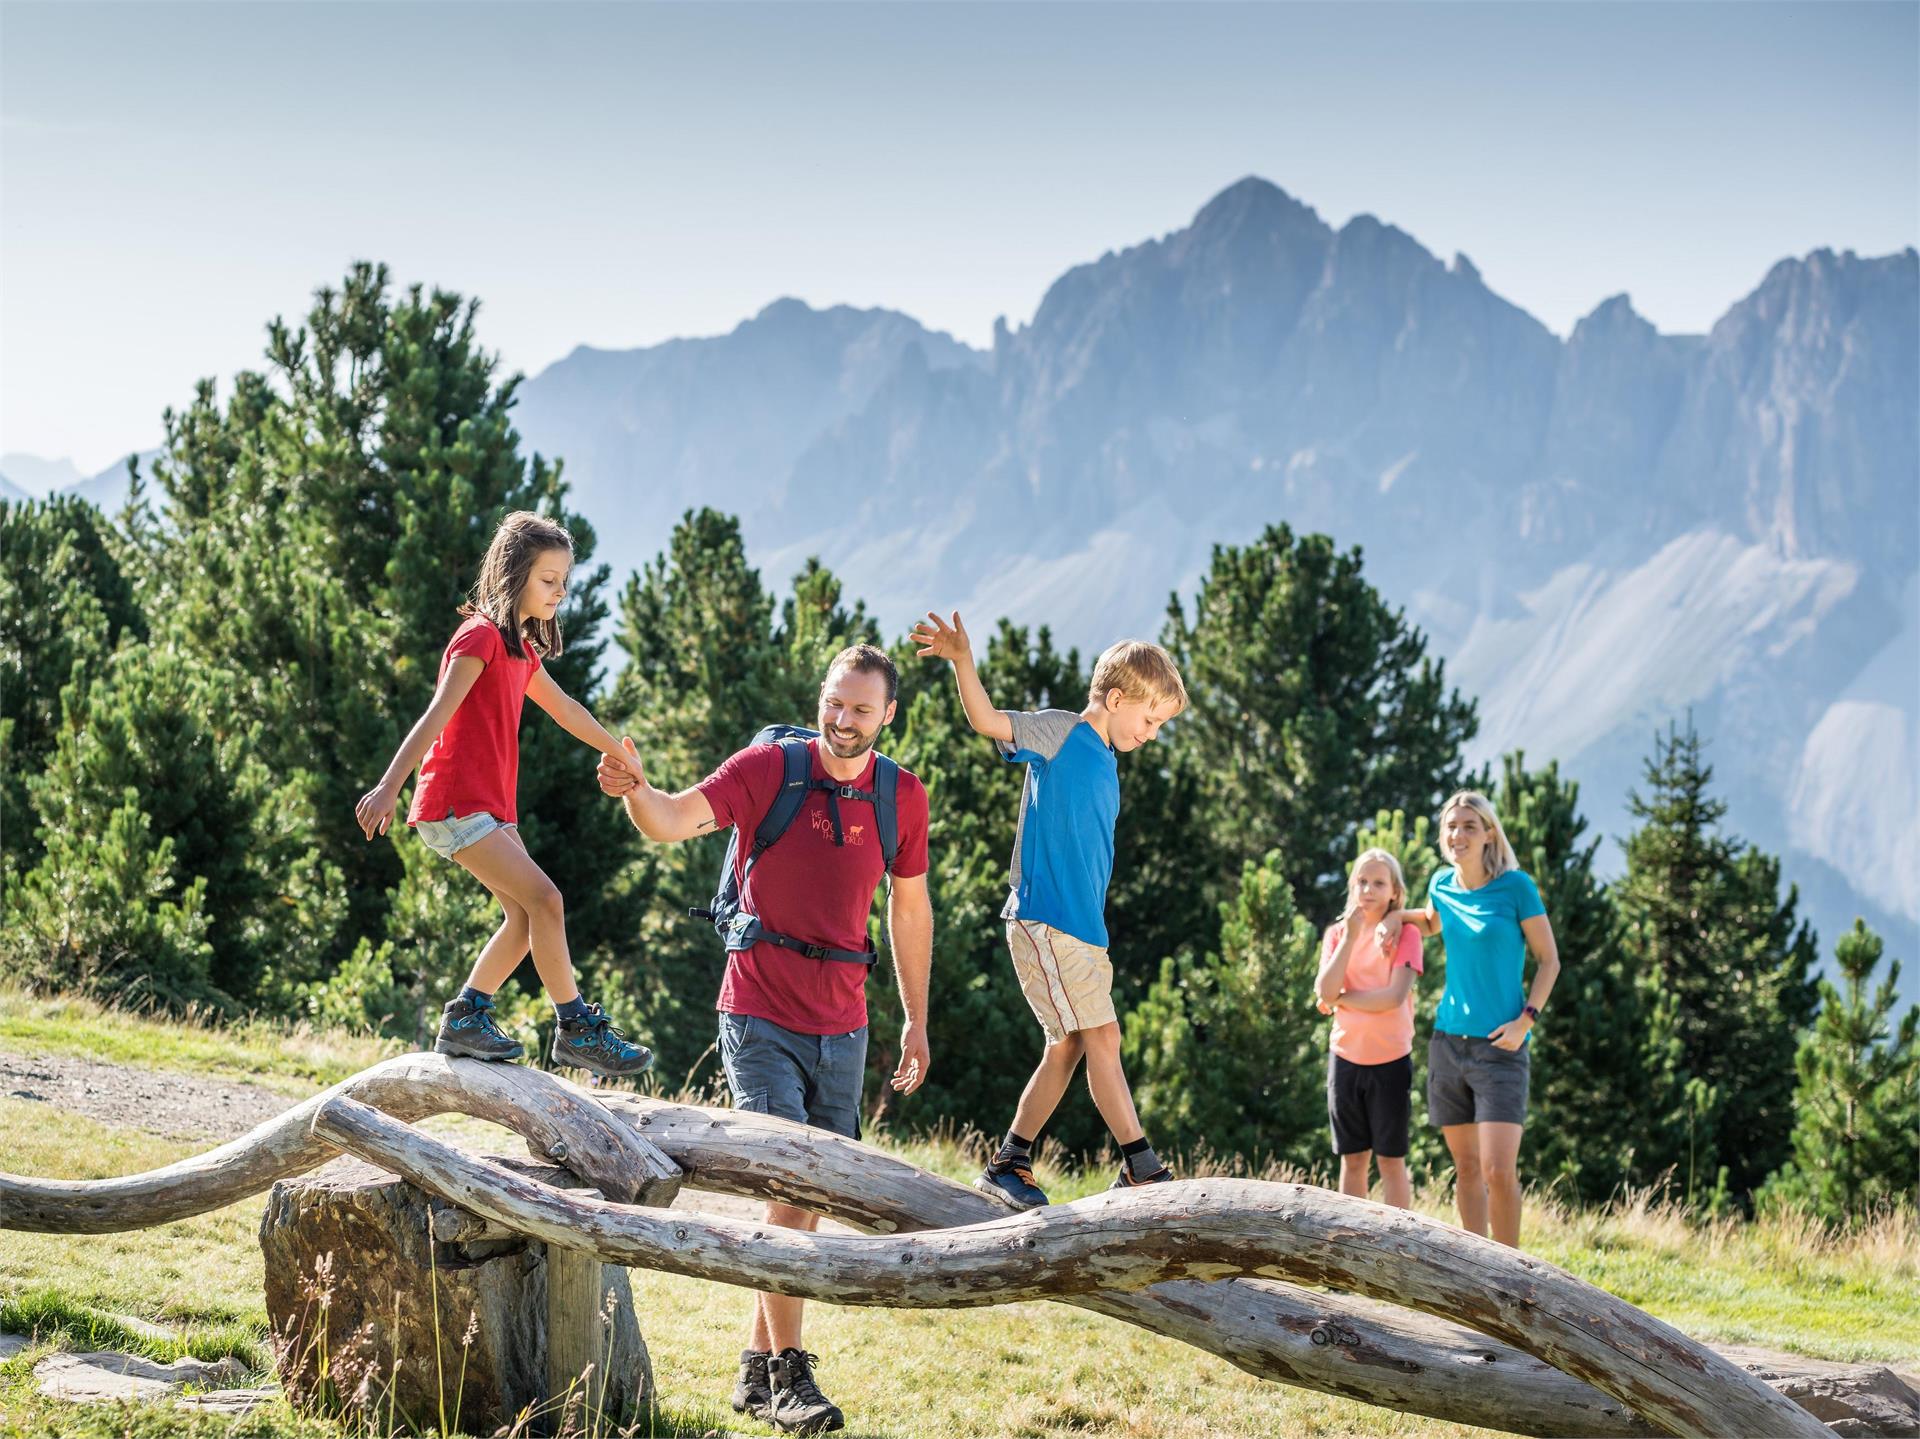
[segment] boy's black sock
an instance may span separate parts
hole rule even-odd
[[[456,1002],[475,1004],[485,1001],[490,1002],[493,997],[489,994],[469,985],[462,988],[456,998]]]
[[[1140,1139],[1121,1146],[1122,1157],[1133,1179],[1144,1179],[1161,1171],[1165,1166],[1152,1149],[1149,1142],[1143,1135]]]
[[[576,996],[573,1000],[555,1004],[555,1010],[558,1018],[562,1021],[570,1021],[583,1020],[589,1016],[589,1006],[583,996]]]
[[[996,1166],[1001,1166],[1030,1157],[1033,1141],[1009,1130],[1005,1140],[991,1163]]]

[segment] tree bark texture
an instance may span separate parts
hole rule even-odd
[[[1134,1290],[1171,1278],[1208,1280],[1265,1275],[1328,1284],[1464,1321],[1577,1375],[1677,1436],[1708,1436],[1727,1432],[1821,1436],[1827,1432],[1818,1420],[1744,1371],[1636,1308],[1550,1265],[1406,1211],[1366,1212],[1321,1189],[1251,1180],[1199,1180],[1108,1194],[979,1224],[895,1237],[823,1235],[635,1209],[566,1194],[467,1156],[361,1103],[342,1097],[328,1101],[314,1117],[314,1134],[403,1175],[449,1202],[553,1244],[584,1248],[605,1260],[830,1302],[920,1308],[969,1307],[1101,1290]]]
[[[261,1226],[267,1308],[279,1374],[288,1399],[305,1409],[362,1415],[385,1433],[388,1416],[413,1433],[457,1425],[462,1432],[492,1433],[532,1410],[537,1432],[555,1432],[571,1405],[576,1429],[597,1416],[608,1431],[642,1417],[652,1394],[651,1369],[624,1268],[522,1237],[468,1244],[436,1241],[429,1196],[401,1178],[356,1160],[338,1160],[310,1175],[274,1185]],[[564,1169],[522,1165],[517,1172],[553,1186],[579,1183]]]

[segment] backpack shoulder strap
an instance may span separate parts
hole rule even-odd
[[[886,755],[878,755],[874,778],[874,806],[879,839],[887,871],[891,872],[899,847],[897,798],[899,775],[899,766]]]
[[[795,819],[807,795],[811,759],[807,739],[787,735],[777,741],[782,754],[783,768],[781,787],[755,830],[749,861],[778,841]]]

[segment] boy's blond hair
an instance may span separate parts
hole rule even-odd
[[[1126,700],[1156,704],[1174,702],[1181,711],[1187,707],[1188,696],[1179,672],[1168,652],[1158,644],[1141,640],[1123,640],[1109,647],[1097,660],[1089,686],[1089,703],[1101,704],[1112,690],[1119,689]]]

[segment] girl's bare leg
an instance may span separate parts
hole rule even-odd
[[[522,909],[528,916],[533,963],[551,1000],[558,1005],[579,997],[565,931],[564,902],[556,886],[528,854],[512,829],[502,829],[457,852],[453,858],[492,892]]]

